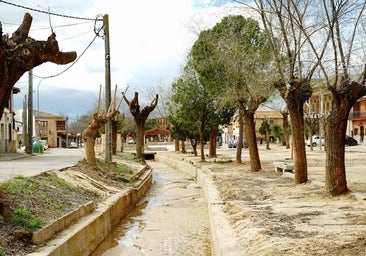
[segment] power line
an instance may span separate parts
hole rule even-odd
[[[41,10],[25,6],[17,4],[2,0],[0,0],[0,2],[1,2],[5,4],[11,5],[16,7],[25,9],[37,12],[42,13],[49,15],[57,16],[62,17],[74,19],[85,20],[93,21],[96,19],[94,18],[77,17],[75,16],[65,15],[52,12]]]

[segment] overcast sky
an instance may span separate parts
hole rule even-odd
[[[105,86],[105,42],[103,38],[96,36],[94,29],[102,24],[93,20],[99,15],[109,14],[111,81],[112,91],[117,83],[119,91],[124,91],[128,84],[128,95],[132,95],[136,90],[144,98],[148,88],[155,88],[159,86],[170,86],[171,82],[180,74],[180,69],[185,63],[185,57],[196,39],[199,31],[212,26],[224,16],[238,11],[231,1],[218,0],[214,1],[204,0],[126,0],[120,1],[106,0],[102,1],[94,0],[85,1],[65,0],[34,0],[20,1],[10,0],[4,2],[13,3],[20,6],[0,2],[0,18],[4,33],[10,34],[15,31],[22,20],[25,12],[29,12],[34,17],[29,37],[39,40],[46,40],[51,33],[51,27],[56,34],[60,49],[64,51],[76,51],[79,59],[70,65],[57,65],[50,63],[43,64],[33,70],[34,108],[43,111],[75,117],[84,114],[92,108],[97,99],[100,85]],[[28,72],[15,85],[21,89],[21,93],[15,96],[15,107],[20,109],[24,97],[28,92]],[[19,6],[28,7],[32,9],[59,14],[62,16],[46,14],[23,8]],[[78,17],[83,19],[75,19],[66,16]]]

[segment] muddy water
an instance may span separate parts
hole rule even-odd
[[[211,251],[209,237],[209,228],[207,206],[203,196],[202,190],[196,182],[193,177],[187,175],[170,168],[159,162],[152,161],[148,163],[153,169],[153,184],[145,196],[127,218],[122,221],[110,235],[97,249],[91,256],[106,256],[129,255],[133,256],[144,255],[160,256],[165,255],[199,255],[204,256],[211,255]]]

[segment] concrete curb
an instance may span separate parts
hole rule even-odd
[[[81,219],[67,229],[57,234],[57,237],[47,242],[45,246],[41,248],[39,252],[35,252],[27,255],[35,256],[58,255],[70,255],[87,256],[91,254],[121,220],[123,220],[143,196],[149,188],[152,182],[152,171],[150,168],[148,171],[139,177],[137,186],[113,195],[106,201],[99,204],[98,208],[90,214]]]
[[[222,209],[222,205],[225,203],[219,199],[218,192],[213,183],[214,177],[208,167],[197,167],[191,162],[187,163],[158,153],[155,157],[156,160],[168,165],[169,166],[195,177],[202,188],[207,202],[210,226],[212,255],[222,256],[223,255],[227,255],[231,256],[242,255],[242,251],[238,245],[239,243],[235,238],[234,231],[229,224],[226,216]]]

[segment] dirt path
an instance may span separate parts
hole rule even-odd
[[[181,172],[172,169],[161,163],[155,162],[148,163],[153,169],[153,183],[150,189],[133,212],[126,218],[116,230],[93,255],[113,256],[116,255],[150,255],[154,256],[167,255],[185,255],[189,256],[194,255],[211,255],[209,237],[209,228],[207,206],[200,187],[191,177]]]

